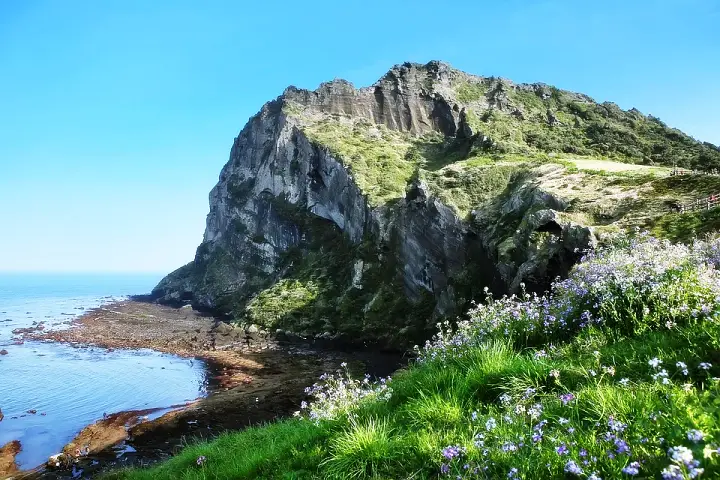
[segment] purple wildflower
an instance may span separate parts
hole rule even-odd
[[[581,475],[583,474],[583,470],[579,467],[575,461],[571,460],[569,460],[566,464],[564,468],[564,471],[571,474],[577,475]]]
[[[632,462],[627,466],[622,469],[622,472],[628,475],[634,476],[639,474],[640,463],[636,461]]]

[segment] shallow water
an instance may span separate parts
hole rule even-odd
[[[12,329],[32,326],[34,322],[45,321],[48,328],[68,328],[61,323],[71,320],[85,309],[120,299],[122,295],[147,293],[158,280],[156,276],[76,276],[4,275],[0,278],[0,350],[5,349],[9,354],[0,357],[0,407],[5,417],[0,423],[0,445],[13,440],[21,440],[23,449],[16,459],[22,469],[32,468],[46,461],[49,456],[60,451],[82,428],[102,418],[103,414],[129,410],[167,407],[195,399],[206,394],[208,377],[205,363],[147,350],[109,350],[92,347],[82,347],[41,342],[26,342],[20,345],[13,343]],[[27,410],[37,410],[31,415]]]

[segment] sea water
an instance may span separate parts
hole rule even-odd
[[[146,350],[108,350],[104,348],[31,341],[18,344],[12,330],[34,326],[34,322],[45,322],[45,329],[71,328],[69,323],[86,310],[107,303],[124,299],[128,295],[148,293],[159,279],[159,275],[70,275],[0,274],[0,350],[6,350],[8,355],[0,355],[0,405],[4,418],[0,423],[0,446],[10,441],[19,440],[23,447],[16,459],[21,469],[33,468],[45,462],[50,455],[57,453],[84,427],[101,419],[103,415],[128,410],[163,408],[193,400],[205,394],[208,381],[204,362]]]

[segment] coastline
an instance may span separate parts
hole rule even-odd
[[[72,322],[71,328],[55,331],[36,331],[25,334],[25,339],[97,346],[109,349],[150,349],[187,358],[201,359],[206,362],[209,380],[207,396],[185,405],[169,406],[152,419],[147,411],[114,412],[95,423],[87,426],[66,446],[50,468],[42,466],[14,478],[72,478],[72,469],[83,468],[85,476],[122,466],[152,463],[169,457],[192,439],[208,439],[228,430],[236,430],[291,415],[305,397],[305,388],[315,382],[323,373],[337,369],[341,362],[348,362],[354,371],[392,371],[400,366],[399,355],[367,352],[346,353],[329,350],[314,350],[304,345],[279,343],[261,331],[247,331],[233,327],[211,316],[195,311],[188,307],[178,308],[132,299],[104,305],[87,311]]]

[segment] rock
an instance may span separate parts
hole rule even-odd
[[[49,457],[48,461],[46,462],[46,466],[51,469],[61,468],[67,464],[69,459],[66,454],[62,453],[58,453]]]
[[[575,251],[592,243],[593,232],[563,216],[569,202],[533,184],[532,179],[508,185],[504,193],[468,217],[434,193],[420,172],[404,180],[392,201],[375,203],[369,192],[380,186],[363,184],[358,175],[336,151],[313,136],[309,126],[315,120],[365,129],[367,141],[380,141],[390,133],[408,135],[413,144],[425,134],[439,135],[458,149],[452,153],[462,156],[461,148],[500,149],[504,139],[493,139],[477,130],[479,115],[474,121],[469,112],[479,104],[487,112],[513,123],[538,120],[556,125],[559,119],[547,108],[555,91],[545,84],[515,85],[504,79],[482,79],[483,93],[464,106],[455,86],[468,76],[437,61],[425,65],[405,64],[394,67],[371,87],[357,89],[342,79],[325,83],[313,91],[290,87],[278,98],[265,104],[234,139],[228,160],[210,194],[210,207],[203,239],[192,261],[166,276],[153,290],[152,297],[162,303],[181,305],[186,303],[242,318],[250,302],[261,292],[287,278],[301,259],[311,253],[322,259],[338,251],[349,252],[337,285],[339,298],[321,299],[335,307],[345,300],[344,311],[364,317],[356,323],[389,329],[383,335],[426,335],[438,316],[455,316],[486,285],[501,293],[516,289],[524,282],[542,291],[551,276],[565,272],[573,264]],[[418,305],[427,324],[408,319],[405,325],[380,320],[364,321],[370,316],[383,317],[391,307],[408,312]],[[283,328],[324,336],[330,324],[342,331],[342,323],[321,317],[310,326],[279,323]],[[539,97],[529,104],[541,104],[535,110],[512,95],[517,90]],[[213,331],[221,335],[232,334],[232,326],[220,322]],[[245,336],[261,335],[258,325],[247,326]],[[274,336],[288,342],[294,335],[280,331]],[[270,325],[248,313],[244,321]],[[570,100],[591,101],[579,94],[566,94]],[[277,313],[293,322],[297,311]],[[272,298],[280,311],[287,302]],[[373,336],[377,331],[362,331],[364,335]]]
[[[224,322],[220,322],[213,328],[212,332],[220,334],[223,335],[228,335],[234,332],[234,327]]]
[[[183,305],[181,308],[183,309],[192,310],[192,308],[193,308],[191,304],[186,304],[188,305]]]
[[[22,452],[22,446],[20,442],[16,440],[7,443],[4,445],[0,446],[0,477],[4,478],[17,472],[18,470],[18,466],[15,459],[18,453]]]
[[[0,421],[2,421],[4,417],[4,413],[3,415],[1,408],[0,411]]]
[[[557,126],[561,125],[561,123],[557,118],[555,114],[549,109],[547,111],[547,123],[551,126]]]
[[[0,355],[8,355],[8,351],[4,349],[0,350]]]

